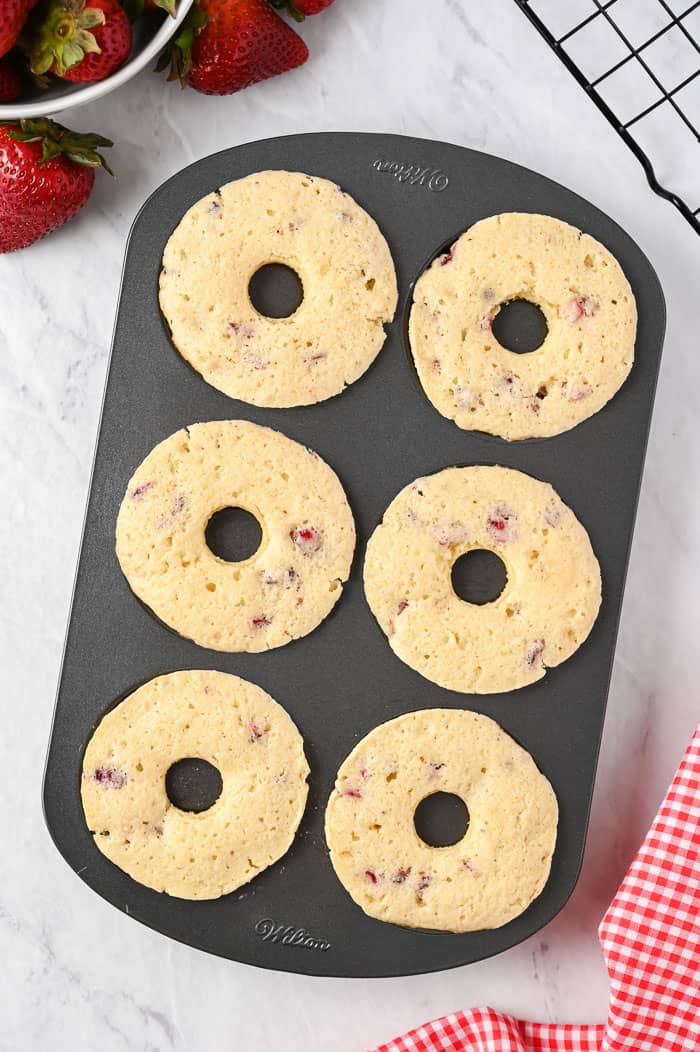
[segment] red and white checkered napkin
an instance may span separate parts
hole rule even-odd
[[[600,926],[599,935],[610,977],[610,1004],[607,1025],[565,1025],[532,1023],[515,1020],[489,1009],[458,1012],[425,1025],[378,1048],[373,1052],[700,1052],[700,731],[698,727],[652,826]]]

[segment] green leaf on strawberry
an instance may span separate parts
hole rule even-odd
[[[94,53],[99,54],[101,50],[91,30],[105,24],[105,15],[101,10],[90,8],[69,1],[65,3],[60,0],[45,0],[32,18],[32,25],[36,28],[29,45],[30,67],[33,73],[40,75],[52,71],[61,76],[69,69],[81,62],[85,54]]]
[[[16,125],[4,125],[7,136],[16,142],[27,143],[38,143],[41,147],[41,156],[37,163],[43,164],[63,154],[76,164],[94,168],[103,167],[110,175],[114,174],[104,157],[98,151],[98,147],[104,148],[114,146],[112,141],[96,133],[76,133],[47,118],[23,119]]]
[[[81,82],[93,82],[101,80],[115,72],[127,58],[131,50],[132,36],[129,20],[118,0],[40,0],[23,33],[22,46],[28,56],[32,72],[39,75],[50,72],[69,80]]]
[[[159,10],[163,10],[173,18],[176,16],[176,0],[144,0],[144,12],[148,14]]]
[[[195,2],[186,16],[178,33],[160,55],[156,67],[156,73],[169,68],[167,81],[179,80],[183,89],[186,85],[192,66],[192,51],[195,39],[210,20],[209,16],[204,13]]]

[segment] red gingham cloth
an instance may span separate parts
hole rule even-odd
[[[598,929],[610,980],[610,1006],[606,1025],[565,1025],[522,1022],[488,1008],[450,1014],[377,1048],[372,1052],[700,1052],[700,731],[698,727],[652,826]]]

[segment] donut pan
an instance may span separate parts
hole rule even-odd
[[[314,975],[373,977],[416,974],[465,964],[503,951],[536,932],[559,912],[574,888],[582,859],[633,526],[664,331],[665,309],[659,282],[648,260],[623,230],[586,200],[544,177],[500,159],[456,146],[392,135],[319,133],[272,139],[236,147],[199,161],[170,179],[151,196],[135,220],[128,243],[108,376],[44,783],[45,816],[51,835],[67,862],[87,885],[130,917],[182,942],[243,963]],[[186,208],[222,183],[268,168],[300,170],[336,181],[376,218],[393,252],[399,283],[399,305],[384,347],[368,372],[341,395],[312,407],[282,410],[260,409],[231,399],[206,384],[175,351],[158,307],[157,290],[162,248]],[[327,621],[305,638],[265,654],[223,654],[206,650],[168,630],[133,596],[117,565],[113,527],[130,474],[156,443],[187,423],[239,417],[271,426],[318,451],[338,473],[352,506],[358,530],[356,557],[344,595]],[[535,685],[502,695],[474,696],[447,691],[427,681],[396,658],[363,599],[362,566],[366,541],[394,495],[411,480],[450,465],[505,464],[550,482],[587,528],[602,569],[604,597],[599,617],[585,645]],[[554,787],[560,804],[560,826],[550,879],[540,897],[519,917],[498,930],[456,935],[403,929],[368,918],[352,901],[330,867],[323,831],[324,809],[338,766],[359,739],[377,724],[410,710],[437,706],[472,709],[492,717],[531,753]],[[509,210],[547,213],[576,225],[606,244],[621,263],[638,301],[639,323],[635,365],[619,394],[597,415],[558,437],[509,443],[495,437],[461,431],[432,407],[417,383],[406,347],[406,322],[413,284],[427,263],[468,226],[487,215]],[[311,772],[307,810],[289,854],[236,893],[208,902],[185,902],[142,887],[100,855],[85,825],[79,793],[82,752],[96,724],[107,710],[150,677],[189,666],[229,671],[259,684],[286,707],[302,732]]]

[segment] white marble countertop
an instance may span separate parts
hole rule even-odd
[[[3,671],[0,800],[0,939],[4,960],[0,1049],[72,1048],[73,1052],[237,1048],[294,1052],[359,1051],[442,1012],[485,1003],[535,1019],[600,1022],[606,1015],[607,985],[595,928],[654,812],[697,719],[698,588],[700,584],[699,394],[700,240],[674,209],[649,192],[640,166],[509,0],[469,5],[458,0],[338,0],[331,10],[302,27],[313,57],[303,70],[220,101],[169,88],[147,73],[99,104],[66,115],[65,123],[113,136],[116,182],[100,176],[93,199],[80,217],[49,239],[21,253],[0,258],[0,460],[5,497],[0,532],[5,564],[0,632]],[[667,339],[629,575],[585,863],[577,889],[560,915],[538,935],[502,956],[455,971],[416,978],[374,981],[322,980],[272,973],[215,959],[131,923],[77,880],[50,843],[41,814],[40,787],[126,237],[133,217],[150,191],[182,166],[222,147],[282,133],[325,129],[394,131],[461,143],[512,159],[569,185],[616,218],[648,253],[661,278],[668,304]]]

